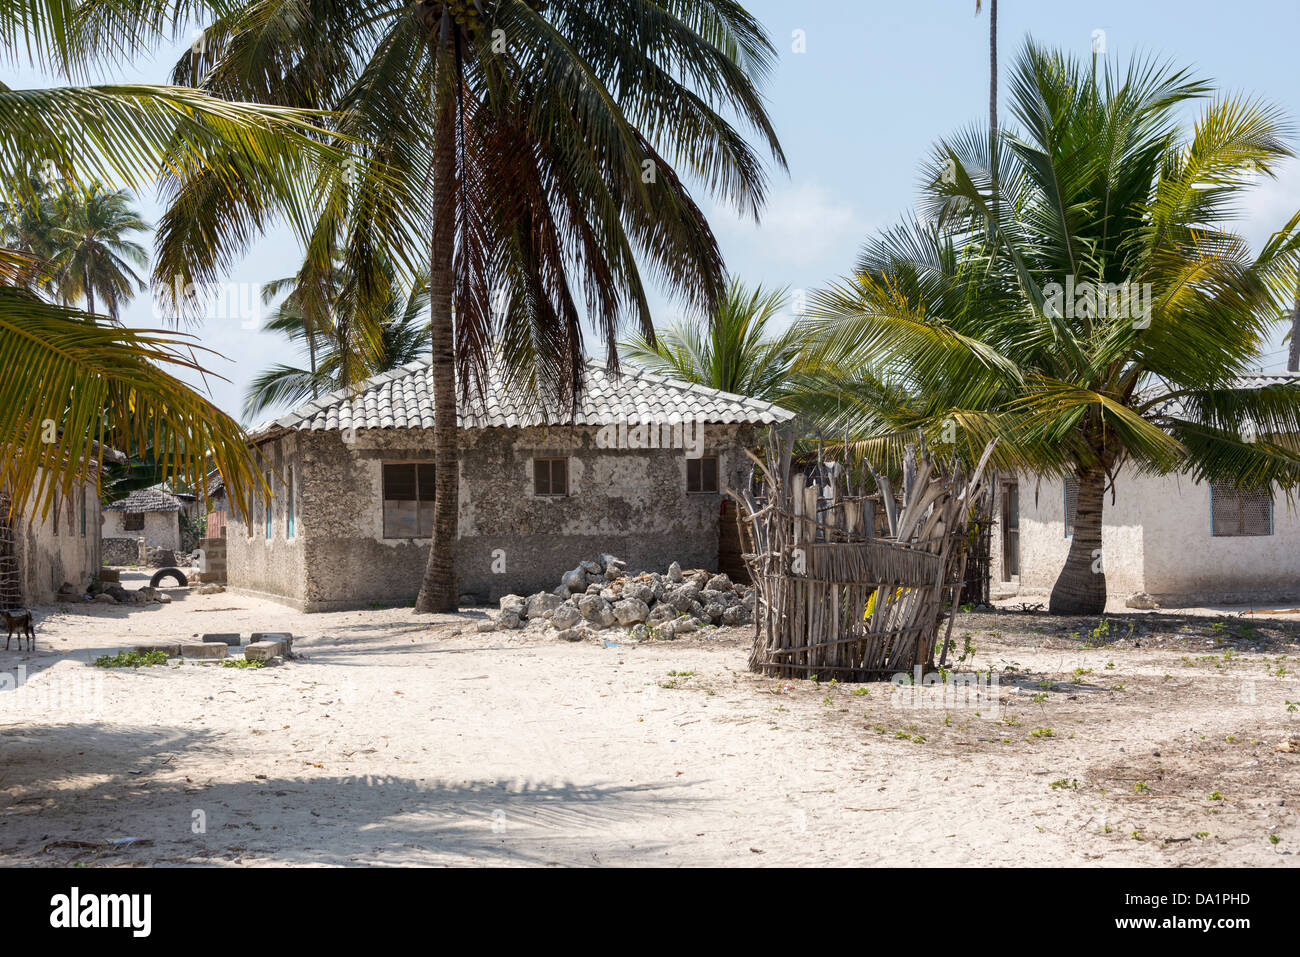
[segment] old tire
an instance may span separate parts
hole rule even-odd
[[[151,587],[157,588],[162,580],[168,577],[176,579],[178,585],[183,587],[188,585],[188,580],[185,574],[175,567],[169,567],[158,570],[151,578],[150,583]]]

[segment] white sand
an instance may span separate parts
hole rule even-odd
[[[746,671],[747,629],[713,638],[609,647],[521,637],[519,632],[448,635],[483,613],[417,619],[407,608],[305,616],[263,600],[174,590],[171,606],[42,608],[36,653],[0,652],[0,670],[28,669],[27,699],[0,691],[0,863],[202,864],[915,865],[1292,865],[1299,859],[1300,756],[1272,750],[1300,725],[1283,703],[1300,699],[1295,677],[1271,677],[1279,653],[1246,652],[1225,670],[1185,665],[1186,648],[1078,649],[1031,634],[977,635],[977,667],[1003,669],[1004,721],[961,712],[892,708],[887,685],[830,687],[762,679]],[[107,671],[84,664],[96,655],[150,640],[194,640],[204,631],[291,630],[302,659],[254,671],[199,664]],[[61,686],[100,694],[98,714],[38,692]],[[124,835],[151,843],[100,852],[58,842],[97,842]],[[1046,702],[1032,702],[1038,680],[1057,681]],[[1246,679],[1254,679],[1255,702],[1241,701]],[[1293,642],[1291,675],[1300,670]]]

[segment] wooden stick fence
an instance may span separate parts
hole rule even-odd
[[[961,594],[967,521],[986,492],[982,478],[993,445],[987,446],[977,467],[969,475],[956,465],[940,468],[923,448],[919,457],[910,449],[903,472],[903,489],[897,494],[887,476],[873,471],[875,490],[869,493],[865,478],[855,486],[849,472],[837,463],[820,464],[808,474],[793,469],[793,436],[773,435],[766,462],[753,457],[764,483],[757,498],[749,489],[725,489],[739,504],[747,562],[757,592],[754,645],[749,660],[751,670],[774,677],[830,676],[841,681],[879,680],[916,667],[933,668],[940,627],[946,615],[945,650]]]

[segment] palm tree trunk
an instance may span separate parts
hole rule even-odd
[[[450,91],[443,91],[435,138],[433,198],[434,220],[432,230],[429,288],[431,321],[436,487],[431,548],[415,611],[421,613],[456,611],[458,606],[456,571],[459,475],[458,460],[457,402],[453,316],[454,192],[456,100]]]
[[[1076,514],[1072,539],[1066,562],[1052,590],[1048,611],[1054,615],[1099,615],[1105,612],[1107,593],[1101,547],[1103,508],[1106,472],[1099,468],[1080,468],[1077,473],[1078,489]]]
[[[85,295],[87,306],[87,312],[93,315],[95,311],[95,305],[94,294],[89,267],[88,266],[83,269],[83,280],[85,288]]]
[[[997,112],[997,83],[998,79],[997,54],[997,0],[992,0],[990,8],[990,82],[989,105],[989,131],[990,143],[992,206],[996,218],[998,206],[998,169],[997,146],[998,129]]]
[[[311,378],[311,387],[313,400],[318,398],[318,390],[316,376],[317,371],[316,346],[314,335],[314,324],[309,316],[304,316],[309,349],[309,358]]]

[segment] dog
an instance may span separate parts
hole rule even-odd
[[[25,634],[28,640],[28,650],[34,650],[34,631],[31,611],[23,609],[0,611],[0,617],[3,617],[8,627],[8,635],[6,641],[6,651],[9,650],[10,641],[16,628],[19,634],[19,650],[22,651],[23,638]]]

